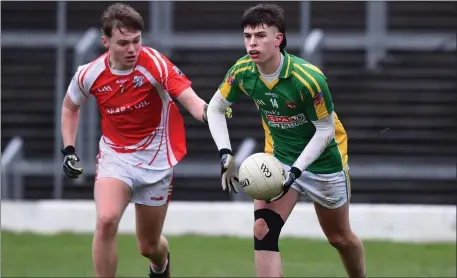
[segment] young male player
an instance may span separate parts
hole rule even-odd
[[[79,160],[75,150],[75,139],[78,127],[79,107],[91,96],[95,97],[101,114],[101,127],[103,135],[100,140],[94,194],[96,206],[96,229],[93,242],[93,261],[97,277],[114,277],[117,269],[117,259],[116,236],[119,222],[124,211],[129,202],[135,203],[137,240],[141,254],[150,260],[150,277],[170,277],[170,268],[168,242],[161,234],[173,185],[173,167],[186,155],[186,146],[183,120],[172,98],[177,99],[197,120],[206,121],[204,109],[206,103],[195,94],[187,77],[163,55],[154,49],[142,46],[143,18],[133,8],[124,4],[113,4],[104,11],[101,22],[103,34],[102,41],[108,51],[90,63],[79,67],[70,84],[62,106],[62,134],[64,146],[64,158],[63,169],[66,175],[72,178],[78,178],[84,170],[75,165]]]
[[[254,201],[255,212],[254,237],[256,271],[258,277],[283,277],[278,241],[283,226],[298,200],[300,194],[307,194],[312,198],[320,224],[330,244],[337,249],[349,277],[361,277],[365,276],[363,244],[351,230],[349,219],[350,182],[348,172],[347,137],[344,129],[335,112],[325,76],[317,67],[285,51],[286,43],[285,27],[283,11],[279,6],[270,4],[259,4],[245,11],[242,17],[241,24],[244,29],[245,46],[248,54],[237,61],[230,69],[218,90],[209,103],[208,112],[209,129],[218,148],[221,159],[222,190],[237,192],[238,180],[229,138],[224,112],[240,95],[245,94],[255,102],[261,116],[265,134],[265,152],[272,154],[283,163],[287,176],[282,193],[268,202],[258,200]]]

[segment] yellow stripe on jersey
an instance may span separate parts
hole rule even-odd
[[[227,78],[230,78],[235,79],[237,74],[240,72],[242,72],[247,70],[251,67],[249,66],[241,68],[240,68],[229,74],[224,81],[224,82],[220,90],[221,95],[226,99],[231,90],[232,84],[228,82],[227,83]],[[243,87],[242,91],[245,93],[247,93],[246,92]],[[241,86],[240,87],[241,89]]]
[[[310,74],[298,64],[294,64],[294,66],[300,70],[306,77],[310,79],[317,90],[317,92],[307,83],[308,85],[308,89],[310,89],[311,95],[313,99],[316,93],[323,93],[322,92],[321,87],[314,77]],[[326,118],[325,117],[329,114],[326,106],[325,101],[320,101],[318,104],[314,104],[315,109],[318,119]]]
[[[228,83],[227,80],[224,80],[224,82],[222,86],[219,91],[220,91],[220,94],[225,98],[223,99],[227,99],[227,97],[231,89],[231,84]],[[227,78],[229,78],[228,76]]]
[[[285,76],[288,76],[290,63],[291,61],[291,57],[288,55],[287,54],[288,59],[286,69]]]
[[[239,83],[239,87],[241,91],[247,95],[248,95],[248,94],[244,87],[242,83]]]
[[[311,64],[303,64],[304,66],[322,75],[324,75],[319,68]]]
[[[240,68],[234,71],[233,76],[234,79],[238,73],[241,72],[242,72],[247,70],[251,67],[249,66],[241,68]]]
[[[270,82],[266,81],[262,76],[259,76],[262,81],[269,90],[271,90],[279,81],[279,79],[277,78],[274,80]]]
[[[237,64],[234,65],[238,65],[251,62],[252,61],[249,57],[248,59],[242,60],[241,60],[235,63]]]
[[[342,159],[343,167],[344,169],[348,168],[348,144],[347,140],[348,140],[346,132],[343,126],[336,113],[335,111],[334,113],[335,127],[335,140]]]
[[[266,154],[267,153],[273,154],[274,148],[274,144],[272,136],[271,136],[269,128],[263,118],[262,121],[262,125],[264,129],[265,133],[265,146],[264,150]]]
[[[314,92],[309,83],[301,76],[296,72],[294,71],[292,71],[292,74],[301,82],[307,87],[309,92],[311,93],[312,97],[314,97]]]
[[[320,92],[321,90],[321,89],[318,83],[312,75],[311,75],[303,69],[300,65],[296,64],[293,65],[296,67],[308,77],[313,83],[316,87],[317,88],[317,92]],[[313,95],[314,97],[314,92]]]

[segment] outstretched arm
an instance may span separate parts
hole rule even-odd
[[[199,121],[203,122],[204,120],[204,105],[207,103],[197,95],[191,87],[189,87],[180,93],[176,99],[191,113],[193,117]]]

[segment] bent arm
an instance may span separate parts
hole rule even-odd
[[[327,116],[321,119],[316,121],[312,121],[316,128],[316,132],[311,139],[295,162],[293,166],[303,171],[319,157],[324,151],[330,143],[334,137],[335,133],[335,126],[334,113],[332,112]]]

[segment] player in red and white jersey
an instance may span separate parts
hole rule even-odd
[[[197,120],[206,121],[206,103],[195,94],[187,77],[171,62],[155,49],[142,46],[141,35],[144,25],[141,15],[128,5],[122,4],[113,4],[105,10],[102,17],[102,41],[108,51],[90,63],[80,66],[71,81],[62,108],[62,134],[64,146],[64,157],[63,170],[68,177],[75,178],[82,174],[82,169],[76,167],[75,163],[79,161],[75,148],[75,142],[78,125],[79,107],[91,97],[96,99],[101,116],[102,136],[100,140],[94,193],[96,208],[96,230],[93,243],[93,257],[95,270],[97,277],[114,277],[117,269],[117,253],[115,240],[119,222],[126,207],[129,202],[135,203],[137,236],[141,254],[151,260],[150,277],[170,277],[168,242],[161,234],[173,183],[173,167],[186,155],[186,141],[183,120],[176,105],[172,99],[179,101]]]

